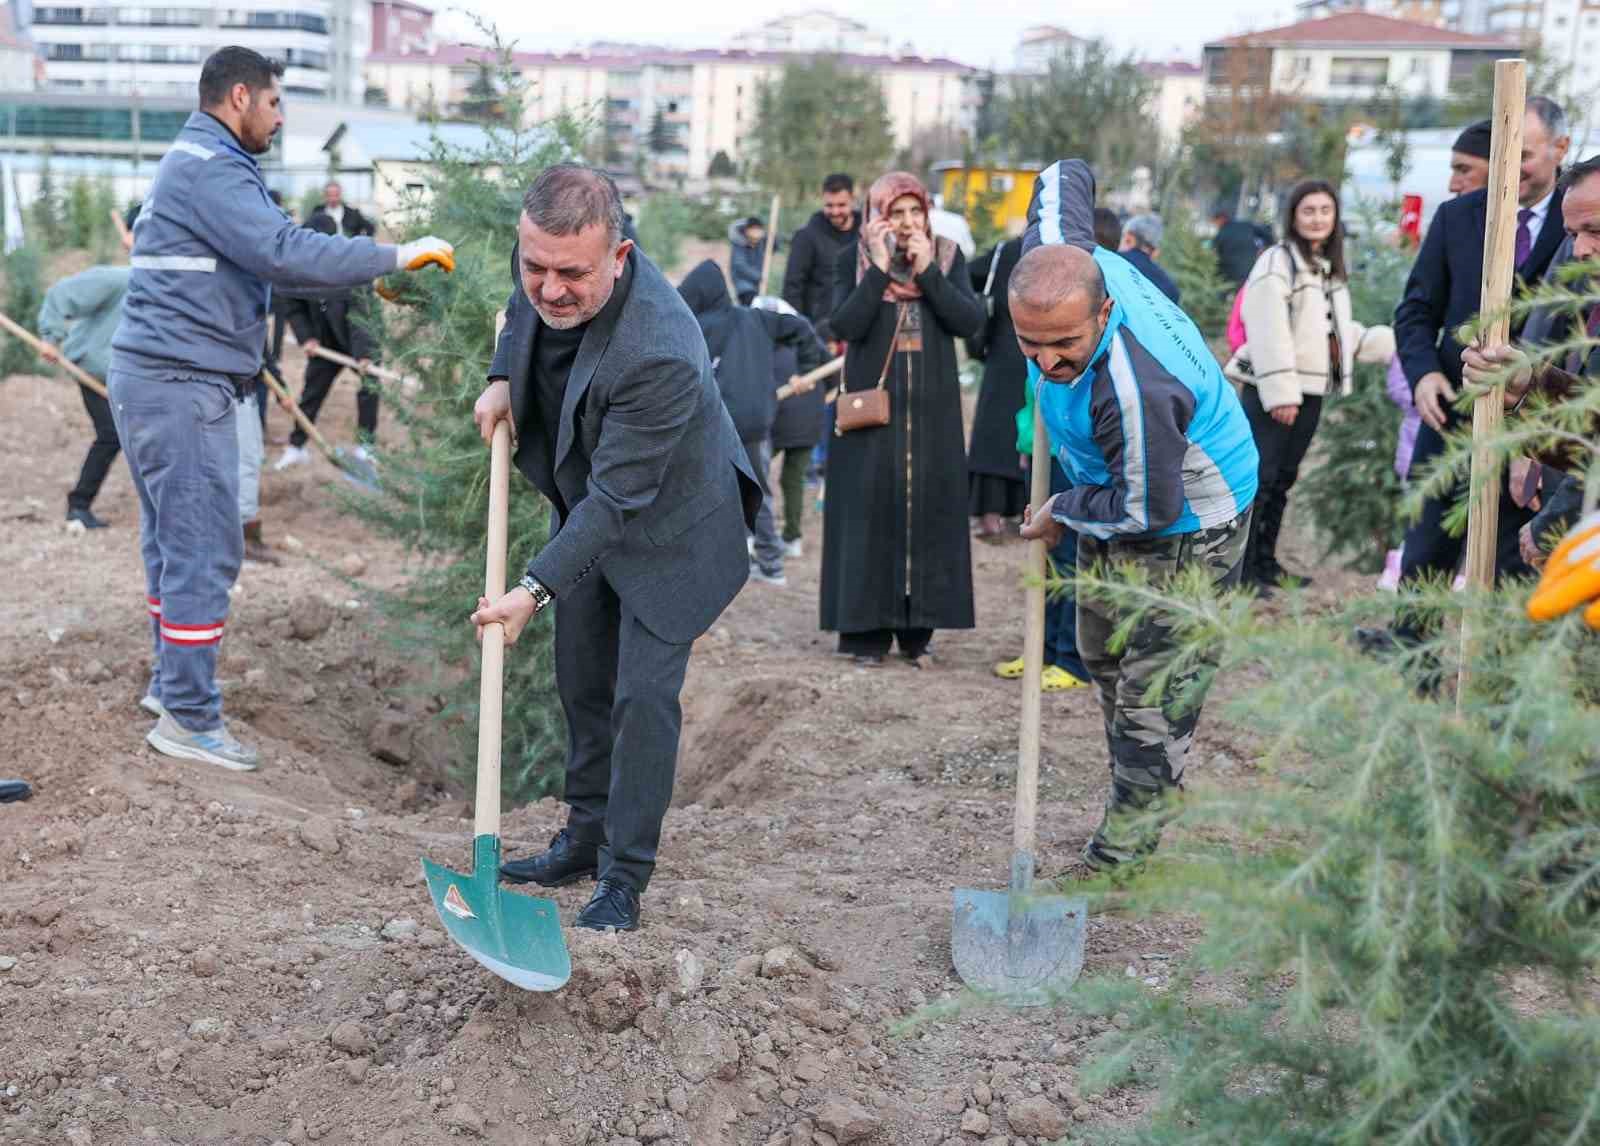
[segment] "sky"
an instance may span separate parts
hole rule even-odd
[[[822,6],[890,34],[892,43],[910,42],[921,56],[946,56],[977,67],[1007,66],[1023,28],[1050,22],[1079,35],[1103,37],[1142,58],[1199,60],[1201,45],[1224,36],[1294,22],[1291,0],[1239,0],[1226,6],[1199,0],[1077,0],[1072,4],[1042,4],[1037,0],[881,0],[869,5],[814,3],[802,0],[612,0],[604,5],[530,3],[526,0],[465,0],[457,8],[438,8],[439,30],[448,38],[475,39],[466,11],[494,20],[503,36],[527,51],[567,50],[600,39],[675,46],[717,46],[736,33],[786,13]],[[604,13],[603,21],[585,14]]]

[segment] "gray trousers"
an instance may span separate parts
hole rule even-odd
[[[662,822],[671,799],[681,727],[680,696],[692,644],[671,644],[655,636],[633,614],[599,573],[592,573],[563,595],[555,606],[555,646],[557,682],[569,733],[564,799],[569,806],[567,829],[576,840],[600,846],[599,877],[621,881],[643,892],[654,869]]]
[[[765,574],[782,574],[785,552],[772,508],[772,500],[769,476],[772,458],[770,439],[763,438],[743,442],[747,455],[761,485],[763,500],[751,530],[755,545],[754,552],[757,565]]]
[[[140,540],[155,653],[150,691],[182,727],[193,732],[215,729],[221,722],[222,695],[215,678],[217,655],[229,609],[229,591],[241,567],[243,543],[239,509],[239,442],[236,425],[238,405],[231,385],[181,378],[157,381],[111,371],[107,380],[114,417],[141,508]]]

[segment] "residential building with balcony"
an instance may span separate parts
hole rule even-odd
[[[51,2],[18,11],[19,23],[35,44],[46,68],[45,87],[52,92],[194,99],[203,60],[216,49],[232,43],[249,47],[286,63],[283,86],[287,99],[306,98],[339,102],[360,102],[363,65],[371,37],[369,0],[179,0],[178,6],[154,7],[140,0],[91,0],[73,7]]]
[[[1345,11],[1283,27],[1233,36],[1204,46],[1205,82],[1212,92],[1243,86],[1309,101],[1338,102],[1368,100],[1384,92],[1396,92],[1405,97],[1445,99],[1453,86],[1464,83],[1497,58],[1522,54],[1521,44],[1513,38],[1475,35],[1361,11]]]

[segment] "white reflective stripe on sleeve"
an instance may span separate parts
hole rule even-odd
[[[1061,165],[1059,160],[1050,165],[1039,177],[1041,190],[1040,203],[1040,238],[1045,244],[1059,245],[1065,243],[1061,217]]]
[[[176,151],[195,156],[203,160],[208,160],[215,156],[214,152],[198,144],[183,140],[178,140],[171,144],[169,151]]]
[[[216,257],[192,256],[133,256],[130,260],[131,266],[137,269],[179,271],[190,271],[212,273],[216,272],[217,262]]]

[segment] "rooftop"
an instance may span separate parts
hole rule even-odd
[[[1144,61],[1139,64],[1139,71],[1148,76],[1163,77],[1167,76],[1178,77],[1200,77],[1204,75],[1204,70],[1199,64],[1187,61],[1175,60],[1173,61]]]
[[[1276,28],[1242,34],[1209,43],[1207,47],[1269,47],[1312,46],[1391,47],[1395,46],[1490,49],[1519,47],[1515,41],[1465,33],[1421,23],[1359,11],[1349,11]]]

